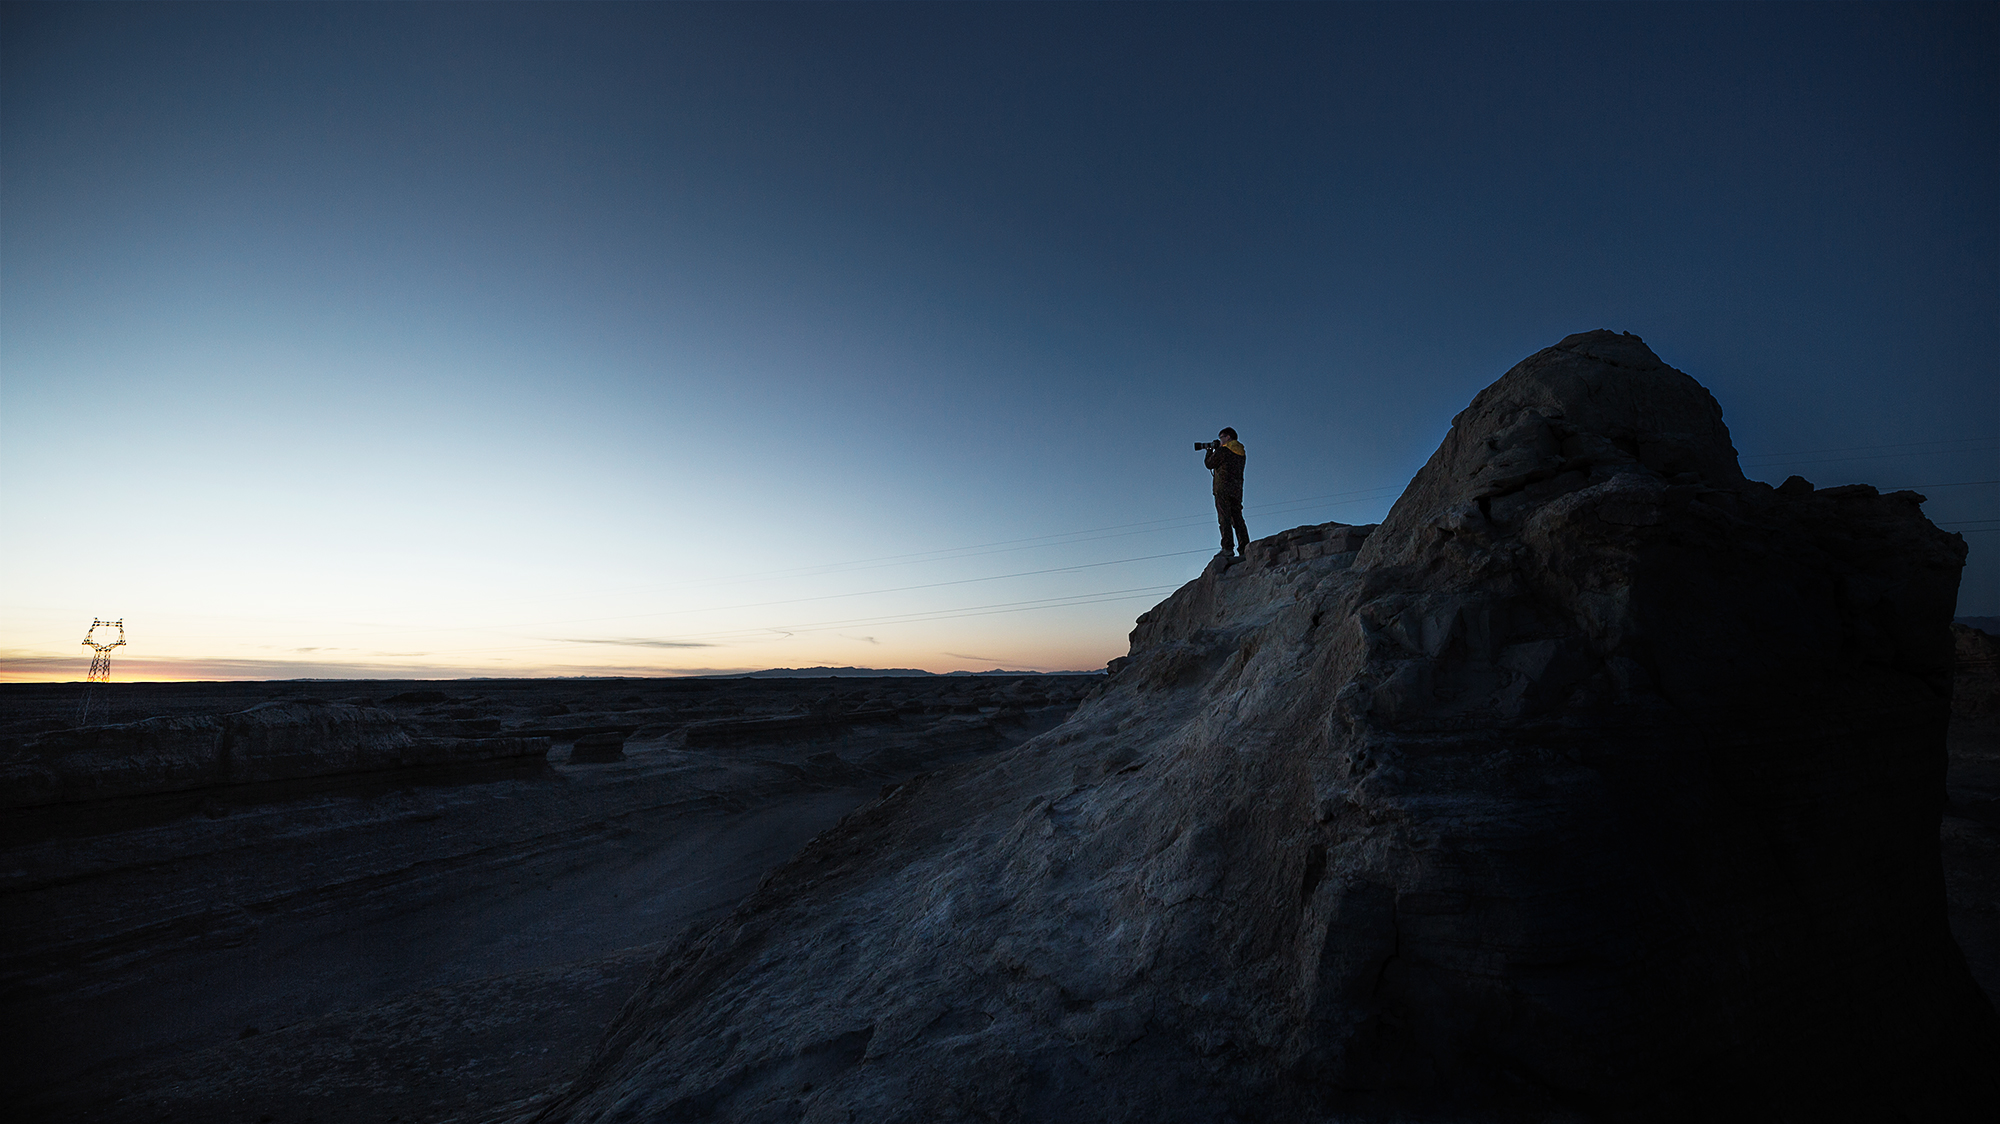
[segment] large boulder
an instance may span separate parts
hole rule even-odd
[[[1302,528],[1206,572],[1143,617],[1115,677],[1065,725],[1010,752],[908,782],[817,839],[726,918],[685,932],[548,1120],[1187,1121],[1373,1119],[1992,1119],[2000,1109],[2000,1029],[1946,927],[1938,842],[1952,667],[1950,620],[1965,545],[1921,516],[1921,497],[1860,486],[1785,494],[1743,479],[1714,398],[1631,336],[1592,331],[1531,356],[1478,396],[1379,529]]]

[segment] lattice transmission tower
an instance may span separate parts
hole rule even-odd
[[[78,718],[78,726],[87,725],[99,684],[109,685],[111,661],[108,652],[126,643],[122,618],[115,621],[94,620],[81,644],[92,649],[94,653]],[[95,638],[98,628],[116,629],[117,637],[108,643]]]

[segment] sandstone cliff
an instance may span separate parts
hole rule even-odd
[[[1065,725],[1008,753],[908,782],[817,839],[723,921],[689,930],[610,1030],[590,1070],[546,1120],[1164,1121],[1394,1119],[1994,1119],[2000,1032],[1946,927],[1938,841],[1952,666],[1950,620],[1964,544],[1923,519],[1916,494],[1746,482],[1713,397],[1628,334],[1582,333],[1530,357],[1476,397],[1380,528],[1310,527],[1256,544],[1249,562],[1207,572],[1141,618],[1115,677]]]

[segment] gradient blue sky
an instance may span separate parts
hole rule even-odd
[[[1304,522],[1378,520],[1472,394],[1534,350],[1590,327],[1633,331],[1716,392],[1752,477],[1925,487],[1929,514],[1972,544],[1959,612],[2000,614],[2000,23],[1995,5],[662,6],[658,5],[7,5],[0,62],[0,677],[80,679],[91,618],[125,618],[120,678],[639,673],[815,665],[1084,668],[1122,652],[1132,617],[1200,569],[1216,539],[1195,441],[1233,424],[1250,447],[1249,524],[1257,536]]]

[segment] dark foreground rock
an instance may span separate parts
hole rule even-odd
[[[1955,672],[1952,706],[1954,715],[1972,719],[2000,716],[2000,640],[1982,630],[1955,623],[1951,626],[1955,652]]]
[[[1948,805],[1940,832],[1946,875],[1948,909],[1952,931],[1986,994],[2000,1002],[2000,657],[2000,644],[1987,632],[1954,623],[1956,647],[1953,720],[1949,736]]]
[[[818,838],[725,919],[688,928],[612,1027],[589,1070],[542,1120],[1096,1121],[1605,1119],[1992,1120],[2000,1108],[2000,1030],[1948,929],[1938,844],[1952,675],[1951,613],[1965,545],[1922,518],[1919,496],[1857,487],[1780,492],[1742,477],[1714,398],[1632,337],[1593,331],[1536,354],[1479,395],[1359,554],[1264,549],[1194,581],[1142,618],[1115,678],[1065,725],[1006,753],[906,782]]]
[[[573,763],[606,763],[623,760],[626,735],[618,732],[602,732],[579,736],[574,742],[569,759]]]
[[[1101,675],[930,680],[544,680],[315,683],[345,701],[299,698],[300,683],[113,684],[107,695],[122,724],[71,732],[82,684],[0,684],[0,761],[57,760],[74,783],[44,790],[79,798],[0,811],[0,1100],[14,1120],[140,1124],[164,1120],[490,1120],[543,1105],[585,1064],[603,1027],[646,974],[661,941],[690,920],[725,913],[813,835],[911,773],[1017,744],[1060,723]],[[507,741],[532,744],[528,757],[434,763],[438,742],[469,755]],[[717,719],[751,723],[723,745],[689,747],[688,727]],[[803,713],[860,716],[856,722],[753,724]]]

